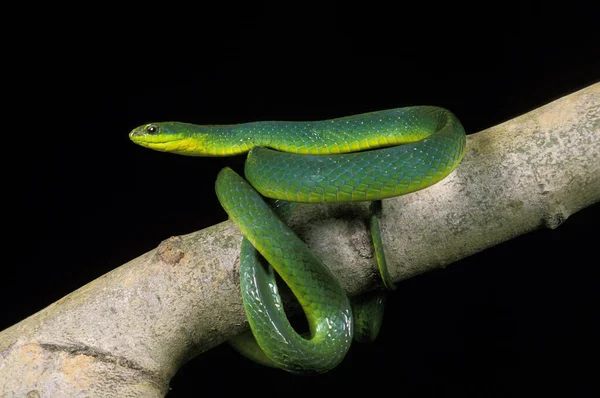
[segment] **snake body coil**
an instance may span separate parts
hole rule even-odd
[[[441,107],[417,106],[380,111],[329,120],[305,122],[275,121],[203,126],[177,122],[154,123],[141,126],[131,132],[130,137],[135,143],[152,149],[192,156],[226,156],[249,152],[245,168],[247,182],[230,169],[224,168],[217,177],[216,192],[223,207],[244,234],[240,261],[241,287],[244,304],[254,338],[243,336],[234,341],[234,346],[247,355],[262,363],[295,372],[324,372],[334,367],[342,360],[350,346],[354,330],[350,303],[343,290],[329,270],[284,223],[287,214],[277,215],[261,196],[295,202],[375,201],[416,191],[427,187],[443,179],[458,165],[464,153],[465,135],[463,127],[453,114]],[[293,292],[304,310],[310,330],[309,336],[298,335],[285,316],[272,268],[263,266],[255,248],[268,261]],[[380,263],[386,285],[391,286],[385,267]],[[373,232],[375,243],[380,242],[379,232],[377,227]],[[384,257],[379,243],[378,258]],[[280,213],[290,212],[285,205]]]

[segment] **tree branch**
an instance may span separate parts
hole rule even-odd
[[[70,396],[79,395],[108,396],[165,396],[170,379],[184,362],[246,329],[247,325],[239,294],[238,255],[242,236],[234,223],[227,221],[188,235],[167,239],[155,249],[93,281],[30,317],[0,333],[0,396]],[[391,274],[396,282],[446,265],[506,240],[541,227],[556,228],[571,214],[600,200],[600,87],[598,83],[512,120],[468,137],[466,155],[456,171],[441,183],[417,193],[384,201],[382,225],[383,239]],[[379,281],[367,226],[368,204],[301,205],[290,224],[337,276],[349,294],[357,294],[378,285]]]

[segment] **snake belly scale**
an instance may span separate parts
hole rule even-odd
[[[354,333],[353,309],[345,293],[330,271],[294,233],[284,222],[294,206],[286,203],[275,210],[264,198],[290,202],[322,202],[377,201],[423,189],[443,179],[456,168],[463,156],[466,139],[464,129],[456,117],[446,109],[430,106],[416,106],[379,111],[327,120],[298,122],[282,121],[269,121],[224,125],[197,125],[179,122],[167,122],[144,124],[131,131],[130,138],[135,143],[155,150],[191,156],[229,156],[249,152],[245,167],[246,180],[227,167],[219,173],[215,187],[221,205],[244,234],[240,258],[240,268],[242,296],[252,333],[232,340],[233,345],[242,353],[261,363],[299,373],[328,371],[340,363],[349,349]],[[274,270],[290,288],[303,308],[310,331],[307,335],[299,335],[287,320],[277,288]],[[387,273],[379,233],[377,216],[373,216],[371,224],[380,270],[386,286],[392,287],[393,283]],[[354,311],[368,311],[382,313],[371,304],[355,306]],[[380,318],[372,330],[358,340],[370,340],[377,334]],[[356,314],[362,326],[366,316]],[[273,267],[263,266],[263,258]],[[380,297],[371,302],[381,302]]]

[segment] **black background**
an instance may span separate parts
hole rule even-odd
[[[70,19],[40,15],[29,23],[38,32],[24,41],[8,44],[5,53],[3,157],[4,232],[0,329],[4,329],[117,266],[155,247],[163,239],[201,229],[226,219],[212,188],[217,171],[226,165],[242,171],[244,157],[215,159],[187,158],[150,151],[129,143],[127,133],[135,126],[152,121],[176,120],[208,124],[280,119],[312,120],[409,105],[434,104],[453,110],[470,134],[498,124],[598,81],[600,76],[595,10],[566,5],[504,5],[500,7],[408,6],[389,7],[281,5],[167,11],[158,9],[134,15],[122,15],[118,9],[94,10]],[[380,339],[370,346],[355,345],[341,367],[320,377],[298,377],[255,365],[222,345],[184,365],[172,382],[171,397],[195,396],[214,388],[225,394],[273,387],[275,392],[346,394],[365,386],[375,393],[393,392],[403,396],[514,396],[532,392],[564,390],[572,396],[594,387],[597,335],[598,272],[597,245],[600,210],[597,204],[570,217],[557,231],[542,230],[507,242],[435,272],[402,282],[390,302]]]

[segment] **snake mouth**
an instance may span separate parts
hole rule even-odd
[[[172,142],[180,141],[183,139],[176,137],[165,135],[151,135],[134,130],[129,134],[130,139],[135,143],[143,146],[147,146],[149,144],[164,144]]]
[[[159,137],[151,137],[150,141],[147,137],[131,135],[130,137],[133,142],[138,145],[155,150],[159,151],[168,152],[179,152],[183,150],[188,147],[186,139],[171,138],[157,139]]]

